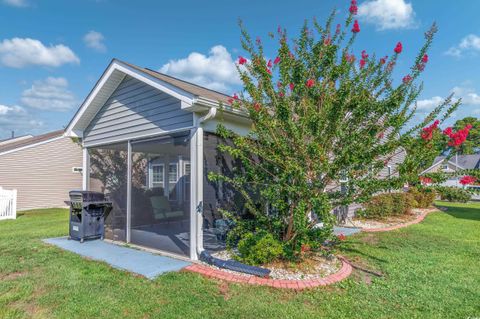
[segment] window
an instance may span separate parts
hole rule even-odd
[[[171,200],[175,200],[177,199],[176,192],[176,186],[178,179],[178,164],[176,163],[170,163],[169,166],[168,174],[168,178],[169,186],[168,184],[169,194],[169,199]]]
[[[170,163],[169,166],[169,182],[172,183],[176,183],[178,179],[178,167],[177,163]]]
[[[151,188],[160,187],[164,187],[164,165],[162,164],[151,164],[151,171],[150,186]]]
[[[184,174],[183,178],[184,182],[184,199],[186,200],[190,200],[190,181],[191,169],[190,164],[189,162],[185,162],[184,165]]]
[[[443,170],[448,170],[449,168],[450,167],[446,164],[442,165],[442,167]]]

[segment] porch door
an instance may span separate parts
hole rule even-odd
[[[135,244],[176,254],[186,256],[190,256],[190,194],[189,190],[190,178],[189,164],[190,160],[190,149],[189,134],[178,134],[165,137],[131,142],[131,220],[130,241]]]
[[[127,202],[128,144],[125,142],[121,143],[88,148],[90,167],[90,174],[88,190],[102,192],[106,194],[112,202],[113,208],[105,220],[105,238],[117,241],[126,241]]]

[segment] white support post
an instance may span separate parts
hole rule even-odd
[[[82,189],[86,191],[87,190],[89,189],[90,169],[90,157],[88,151],[88,149],[84,147],[83,149],[83,153],[82,174],[83,174],[82,179]]]
[[[190,211],[191,215],[190,222],[190,257],[193,261],[198,259],[198,252],[203,251],[203,172],[203,128],[198,127],[192,130],[190,143],[191,173],[190,191],[191,195]]]
[[[132,170],[132,152],[131,141],[128,141],[127,148],[127,198],[126,225],[126,242],[130,244],[131,238],[131,192]]]

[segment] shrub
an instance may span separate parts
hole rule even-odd
[[[431,188],[422,188],[410,187],[408,191],[408,195],[409,194],[412,196],[414,200],[413,207],[418,208],[427,208],[433,205],[434,199],[435,201],[436,194],[435,190]]]
[[[410,213],[411,209],[415,204],[415,201],[412,195],[407,193],[386,193],[384,194],[376,195],[368,202],[364,204],[364,209],[359,211],[357,215],[361,217],[374,219],[375,218],[383,218],[391,216],[396,216],[408,214]]]
[[[461,188],[453,187],[438,187],[437,190],[442,200],[446,200],[452,202],[466,202],[470,200],[471,198],[471,194],[466,190]]]
[[[274,238],[271,234],[265,231],[261,231],[256,233],[248,233],[243,236],[238,243],[237,247],[240,254],[237,258],[241,261],[251,265],[258,265],[267,263],[279,258],[283,255],[283,248],[280,242]]]

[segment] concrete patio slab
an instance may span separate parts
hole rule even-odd
[[[74,240],[70,240],[66,237],[45,239],[44,242],[92,259],[105,262],[115,268],[132,272],[146,277],[152,279],[163,273],[173,271],[178,271],[185,267],[191,265],[191,263],[169,257],[158,255],[148,252],[121,246],[100,240],[86,241],[83,243]]]

